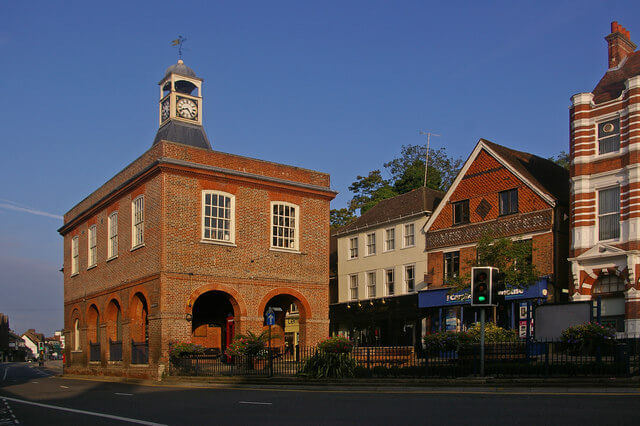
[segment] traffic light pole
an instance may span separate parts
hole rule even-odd
[[[484,378],[485,372],[485,315],[485,308],[481,308],[480,313],[480,322],[481,326],[480,331],[480,376]]]

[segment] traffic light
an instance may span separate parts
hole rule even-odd
[[[472,299],[471,304],[473,306],[493,306],[496,302],[496,298],[493,292],[493,282],[499,272],[498,268],[488,267],[472,267],[471,276],[472,276],[471,283],[471,295]]]
[[[505,280],[505,273],[501,272],[497,268],[493,268],[492,272],[491,289],[492,293],[491,298],[492,304],[497,305],[504,304],[505,298],[504,290],[506,289]]]

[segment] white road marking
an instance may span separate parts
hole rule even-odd
[[[33,381],[30,383],[37,384],[40,382],[34,381]]]
[[[3,381],[6,380],[7,375],[10,368],[10,367],[7,366],[5,370],[4,371]]]
[[[261,405],[272,405],[272,403],[268,402],[262,402],[244,401],[239,401],[240,404],[244,404]]]
[[[133,396],[133,394],[129,393],[124,393],[116,392],[115,395],[128,396]]]
[[[68,386],[60,385],[60,388],[68,389],[69,387]]]
[[[6,397],[1,397],[4,399],[15,402],[24,404],[31,405],[57,410],[88,415],[92,416],[101,417],[122,421],[139,424],[153,426],[167,426],[160,423],[150,422],[142,420],[118,416],[82,410],[74,409],[29,401]]]

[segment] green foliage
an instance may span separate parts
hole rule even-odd
[[[318,344],[318,350],[328,353],[350,353],[353,349],[353,344],[348,338],[337,336],[326,339]]]
[[[357,176],[356,181],[352,183],[349,189],[354,195],[346,210],[354,213],[358,208],[361,215],[382,200],[406,193],[423,186],[425,165],[426,147],[419,145],[406,145],[402,147],[400,156],[384,164],[389,179],[384,178],[382,170],[374,170],[365,176]],[[430,150],[427,187],[434,189],[446,191],[455,178],[462,164],[462,159],[453,159],[446,154],[445,147],[437,150]],[[341,223],[337,220],[340,213],[336,210],[336,224]]]
[[[346,225],[353,221],[356,217],[354,210],[350,208],[343,208],[339,209],[330,209],[330,224],[332,229],[336,229]]]
[[[471,344],[476,344],[480,342],[480,323],[476,323],[465,332],[440,332],[424,336],[424,341],[426,350],[431,353],[438,352],[454,351],[468,348]],[[492,323],[485,323],[485,343],[511,343],[520,342],[515,330],[507,330]]]
[[[558,165],[568,170],[570,169],[570,157],[568,153],[567,152],[563,150],[557,156],[553,157],[553,156],[548,158],[548,160],[552,161]]]
[[[227,355],[234,356],[247,356],[254,357],[262,354],[266,352],[265,348],[266,348],[268,341],[268,335],[266,330],[258,334],[249,331],[245,334],[236,336],[233,341],[226,350]],[[276,336],[272,336],[274,339]]]
[[[485,343],[508,343],[519,342],[519,339],[516,330],[508,330],[500,327],[490,322],[485,323]],[[476,323],[468,329],[466,333],[470,342],[479,343],[480,339],[480,323]]]
[[[533,249],[530,240],[518,241],[513,241],[508,238],[493,238],[490,233],[484,235],[478,242],[476,247],[477,253],[476,259],[467,262],[467,266],[469,271],[472,266],[491,266],[499,268],[500,272],[504,274],[505,283],[513,287],[526,287],[538,280],[539,274],[532,260]],[[452,286],[451,292],[455,292],[469,288],[471,279],[470,274],[462,274],[457,277],[450,278],[446,284]]]
[[[615,330],[603,326],[595,322],[573,326],[563,330],[561,338],[561,345],[564,350],[576,355],[582,354],[595,355],[598,349],[602,350],[613,346],[615,342]]]
[[[170,359],[173,361],[183,357],[193,355],[204,354],[206,349],[199,345],[191,343],[186,343],[182,342],[171,345],[169,353]]]
[[[358,364],[356,360],[351,357],[349,353],[337,353],[318,350],[314,355],[305,361],[299,373],[305,376],[319,379],[328,378],[350,378],[355,376],[356,370]]]

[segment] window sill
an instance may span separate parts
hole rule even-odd
[[[83,350],[81,349],[77,350],[72,350],[71,353],[83,353]]]
[[[146,364],[130,364],[130,367],[134,367],[133,368],[137,367],[141,367],[145,368],[150,366],[149,365],[148,363]]]
[[[143,243],[141,244],[140,244],[131,248],[130,251],[131,252],[132,252],[141,248],[145,247],[145,244]]]
[[[203,244],[218,245],[232,247],[236,247],[238,246],[234,242],[230,242],[219,240],[209,240],[203,239],[199,242]]]
[[[89,365],[101,365],[101,361],[89,361]]]
[[[116,256],[113,256],[107,259],[106,262],[107,263],[118,258],[118,255],[114,255]]]
[[[519,213],[519,211],[517,211],[513,212],[503,213],[499,214],[498,218],[514,215]]]
[[[368,254],[363,257],[367,258],[365,257],[371,257],[376,255],[376,253],[371,253],[373,254]]]
[[[349,261],[360,259],[358,258],[360,257],[355,256],[357,257],[351,257],[346,260]]]
[[[294,249],[290,249],[274,247],[270,247],[270,251],[279,252],[289,253],[296,254],[303,254],[298,250]]]
[[[395,251],[395,247],[394,249],[383,250],[382,254],[383,253],[387,253]]]
[[[110,365],[120,365],[122,364],[122,360],[120,360],[114,361],[110,360],[106,362]]]
[[[415,243],[414,245],[406,246],[401,248],[401,249],[405,249],[414,248],[416,247]]]
[[[93,265],[88,267],[87,270],[89,270],[93,269],[97,267],[97,264],[95,264]]]
[[[70,276],[70,277],[74,277],[80,274],[78,273],[80,272],[75,272],[74,274],[73,272]]]

